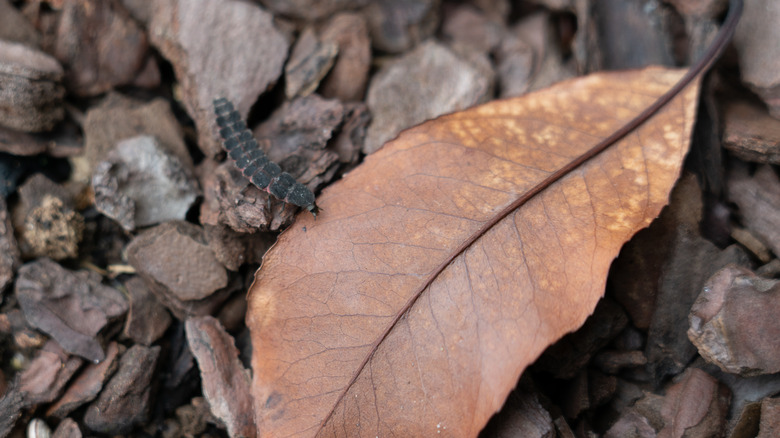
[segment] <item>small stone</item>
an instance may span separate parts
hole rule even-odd
[[[206,2],[197,2],[189,0],[158,1],[149,26],[150,37],[153,43],[171,63],[182,88],[182,103],[197,127],[199,146],[206,156],[213,157],[220,153],[222,149],[212,130],[215,126],[212,101],[218,97],[224,97],[234,102],[242,117],[246,117],[258,96],[272,87],[280,76],[288,51],[289,44],[273,24],[273,16],[253,3],[233,0],[218,0]]]
[[[117,369],[118,358],[120,351],[119,345],[115,342],[111,342],[106,349],[106,356],[104,360],[99,363],[89,364],[73,381],[68,387],[64,393],[55,403],[50,406],[46,412],[46,417],[55,417],[60,419],[64,418],[77,408],[95,399],[105,383]]]
[[[461,59],[443,45],[433,42],[426,42],[398,60],[382,68],[374,77],[369,88],[367,100],[373,119],[368,129],[364,150],[366,154],[373,153],[402,130],[443,114],[464,109],[486,101],[489,97],[492,80],[468,62]]]
[[[317,37],[312,28],[308,27],[301,34],[293,47],[290,57],[285,67],[285,90],[287,98],[291,99],[297,96],[307,96],[314,91],[333,65],[338,52],[338,47],[335,43],[322,41]]]
[[[167,151],[154,137],[140,136],[121,141],[96,168],[92,180],[92,185],[95,191],[95,205],[98,210],[120,223],[125,230],[132,231],[137,227],[151,225],[169,220],[184,219],[190,207],[200,193],[197,181],[178,158]]]
[[[364,11],[370,31],[372,44],[375,49],[391,53],[401,53],[415,46],[433,35],[439,24],[439,9],[440,0],[376,0],[368,3]]]
[[[734,36],[734,45],[737,50],[739,58],[739,64],[742,81],[766,103],[773,118],[780,119],[780,44],[776,44],[780,39],[780,28],[777,24],[780,20],[780,3],[775,0],[752,0],[745,3],[744,10]]]
[[[235,346],[233,338],[228,334],[217,320],[210,316],[189,318],[186,323],[187,339],[192,352],[198,362],[201,373],[203,392],[211,408],[211,412],[225,424],[231,437],[251,437],[256,436],[252,398],[249,391],[251,384],[249,371],[244,368],[238,358],[238,351]]]
[[[723,146],[742,160],[772,164],[780,164],[780,120],[771,117],[765,108],[751,101],[737,101],[727,103],[724,110]]]
[[[27,438],[51,438],[51,430],[45,421],[38,418],[34,418],[28,423],[27,430]]]
[[[65,80],[70,92],[79,96],[93,96],[123,85],[139,85],[136,79],[143,70],[152,68],[157,79],[144,85],[155,87],[159,82],[159,73],[149,49],[146,34],[131,17],[119,0],[63,0],[53,46],[51,50],[55,57],[68,67]]]
[[[768,339],[775,339],[780,336],[780,328],[777,323],[777,316],[780,311],[780,281],[762,278],[757,276],[749,270],[735,266],[729,266],[717,272],[707,281],[692,308],[689,318],[690,325],[688,336],[698,349],[701,356],[726,372],[749,376],[780,372],[780,353]]]
[[[62,104],[65,90],[62,85],[63,69],[55,59],[45,53],[18,43],[13,43],[0,40],[0,125],[25,132],[39,132],[51,130],[65,115]]]
[[[66,350],[92,361],[104,360],[105,355],[96,336],[109,321],[127,312],[127,303],[123,295],[117,290],[102,284],[100,275],[91,271],[74,272],[65,269],[53,261],[43,258],[20,267],[15,289],[17,297],[26,317],[30,324],[51,336]]]
[[[338,55],[329,74],[322,82],[320,92],[323,97],[330,99],[337,99],[342,102],[361,101],[367,84],[369,70],[371,65],[371,43],[366,22],[362,15],[354,13],[339,13],[331,18],[324,26],[321,32],[321,41],[335,43],[338,47]]]
[[[47,343],[42,349],[37,352],[35,357],[27,368],[20,374],[18,390],[23,396],[25,406],[30,407],[55,400],[61,393],[66,384],[83,363],[82,359],[67,354],[53,339]]]
[[[148,347],[134,345],[125,352],[121,357],[118,370],[100,393],[99,398],[89,406],[84,417],[84,422],[92,431],[110,435],[126,434],[135,426],[145,422],[148,415],[151,392],[151,381],[160,351],[160,346]]]

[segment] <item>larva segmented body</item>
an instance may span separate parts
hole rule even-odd
[[[220,129],[220,135],[223,139],[222,146],[244,175],[252,184],[287,203],[302,207],[309,211],[316,217],[319,210],[315,203],[314,194],[305,186],[294,179],[290,174],[283,172],[277,164],[270,161],[253,136],[231,102],[225,98],[218,98],[213,101],[217,124]]]

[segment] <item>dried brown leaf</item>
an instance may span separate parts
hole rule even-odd
[[[252,332],[255,407],[261,436],[379,436],[476,435],[502,403],[524,369],[550,344],[581,325],[602,295],[608,268],[624,242],[658,215],[678,174],[688,146],[695,111],[697,86],[689,86],[647,122],[571,172],[567,166],[653,104],[683,75],[682,71],[652,68],[641,71],[599,74],[569,81],[519,98],[499,101],[436,119],[409,130],[370,157],[345,178],[327,189],[317,201],[325,212],[315,220],[303,214],[268,253],[250,291],[248,322]],[[566,175],[546,188],[544,181],[558,171]]]

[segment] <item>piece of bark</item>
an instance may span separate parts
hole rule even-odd
[[[60,422],[60,423],[54,432],[51,438],[81,438],[83,436],[78,424],[71,418],[67,418]]]
[[[601,350],[593,359],[593,364],[599,369],[605,373],[610,374],[618,374],[623,368],[633,368],[642,366],[647,363],[647,359],[642,351],[627,351]]]
[[[688,16],[710,18],[716,18],[726,10],[728,5],[728,0],[666,0],[666,2],[672,4],[680,14]]]
[[[726,372],[749,376],[780,372],[780,353],[772,342],[766,340],[780,338],[780,328],[777,324],[777,316],[780,311],[780,281],[767,279],[756,276],[752,271],[735,266],[729,266],[714,274],[706,283],[693,306],[689,317],[690,325],[688,336],[698,349],[700,355]]]
[[[428,42],[421,45],[398,60],[382,68],[374,77],[369,87],[367,101],[373,119],[367,133],[364,148],[366,154],[372,153],[404,129],[440,115],[473,106],[488,99],[491,86],[491,79],[465,61],[459,58],[451,51],[442,45],[435,42]]]
[[[734,45],[737,50],[739,58],[739,64],[742,81],[766,103],[772,116],[780,120],[780,45],[776,43],[780,38],[780,26],[776,26],[780,19],[780,2],[773,0],[752,0],[745,3],[744,11],[736,30],[734,37]]]
[[[747,404],[739,413],[739,416],[732,419],[733,425],[729,427],[728,438],[755,438],[759,431],[759,425],[761,409],[761,403],[755,402]]]
[[[293,47],[289,58],[285,66],[285,94],[289,100],[297,96],[305,97],[309,95],[319,86],[320,82],[330,70],[338,53],[338,47],[335,43],[321,40],[311,27],[307,27],[301,34]]]
[[[129,309],[124,328],[124,335],[136,342],[143,345],[149,346],[161,337],[170,325],[172,321],[171,316],[163,305],[149,289],[139,276],[134,276],[124,283],[128,293]]]
[[[761,165],[751,177],[744,167],[735,168],[729,173],[728,184],[728,199],[739,206],[739,216],[745,226],[758,238],[777,255],[780,255],[780,179],[774,169],[768,165]]]
[[[170,103],[160,98],[155,99],[147,103],[126,97],[117,93],[110,93],[107,97],[87,111],[84,122],[85,151],[90,167],[90,173],[99,162],[103,161],[106,154],[113,149],[118,142],[125,139],[142,135],[154,136],[167,151],[175,155],[189,171],[193,170],[192,159],[183,138],[183,131],[170,108]]]
[[[669,205],[663,209],[657,220],[653,221],[649,227],[638,232],[622,249],[618,257],[613,263],[608,278],[616,300],[625,308],[633,323],[637,328],[646,330],[650,325],[654,311],[663,267],[667,260],[678,228],[696,229],[701,220],[703,204],[701,191],[695,175],[689,173],[680,178],[671,193]]]
[[[440,21],[439,12],[439,0],[377,0],[368,3],[363,12],[367,20],[373,47],[381,51],[392,53],[402,53],[415,46],[433,35]]]
[[[21,262],[21,256],[13,230],[12,225],[4,196],[0,195],[0,302],[2,302],[2,293],[5,289],[12,281],[16,270],[19,266]]]
[[[771,253],[761,240],[754,236],[752,232],[744,228],[734,227],[731,232],[730,237],[740,244],[758,259],[762,263],[768,263],[772,258]]]
[[[0,39],[11,42],[21,43],[27,46],[35,48],[39,47],[41,37],[33,25],[7,0],[0,0]]]
[[[243,175],[233,162],[227,161],[220,164],[207,158],[197,169],[203,189],[204,198],[200,211],[200,222],[205,225],[227,225],[236,232],[249,234],[260,231],[277,231],[291,222],[296,212],[295,208],[288,208],[285,203],[252,185]]]
[[[594,354],[605,346],[628,325],[628,317],[619,305],[610,298],[604,298],[597,304],[592,317],[588,318],[580,329],[565,336],[548,348],[534,364],[535,368],[551,374],[557,379],[570,379],[576,376],[580,369],[586,365]]]
[[[730,390],[704,371],[694,368],[689,368],[666,388],[664,396],[647,393],[631,407],[620,413],[620,416],[604,436],[612,438],[619,438],[628,436],[639,437],[676,437],[707,438],[720,435],[724,429],[730,400]]]
[[[217,290],[227,286],[228,278],[225,269],[209,249],[201,228],[191,223],[180,221],[173,221],[164,223],[141,234],[131,241],[126,250],[129,263],[143,276],[147,276],[166,286],[170,292],[182,301],[198,300],[208,297]]]
[[[67,118],[60,122],[50,131],[38,133],[28,133],[0,126],[0,151],[20,156],[32,156],[47,153],[54,157],[73,157],[83,152],[80,129],[73,120]]]
[[[272,234],[259,232],[251,234],[239,233],[225,225],[213,225],[205,224],[203,228],[206,241],[217,259],[229,270],[237,272],[242,265],[260,263],[263,255],[276,240],[276,236]]]
[[[261,140],[260,144],[270,159],[295,178],[299,182],[313,190],[333,177],[338,164],[338,154],[325,148],[327,143],[341,124],[344,116],[344,106],[336,100],[326,100],[317,95],[311,95],[306,97],[300,97],[281,106],[270,118],[255,129],[255,136]]]
[[[198,183],[190,170],[174,155],[168,152],[154,136],[139,136],[120,141],[113,150],[106,154],[105,160],[96,166],[91,182],[95,192],[95,205],[98,210],[120,223],[127,232],[136,228],[176,219],[183,220],[192,204],[200,194]]]
[[[84,418],[84,424],[95,432],[114,435],[128,433],[133,427],[146,421],[148,415],[151,392],[151,381],[160,351],[160,346],[148,347],[134,345],[125,352],[121,357],[117,371],[100,393],[97,399],[87,408]]]
[[[103,360],[105,355],[96,335],[111,320],[127,312],[127,303],[123,295],[115,289],[101,284],[101,275],[91,271],[74,272],[65,269],[53,261],[44,258],[21,266],[15,288],[17,297],[27,319],[31,324],[52,337],[67,351],[93,361]]]
[[[63,419],[73,411],[84,404],[94,400],[103,387],[104,383],[113,375],[117,368],[118,357],[120,353],[120,346],[115,342],[111,342],[106,349],[106,356],[104,360],[99,363],[88,364],[85,368],[73,381],[58,400],[47,409],[46,414],[47,417],[55,417],[59,419]]]
[[[537,12],[523,19],[510,29],[511,35],[523,41],[531,48],[533,56],[533,70],[524,91],[533,91],[543,89],[557,82],[577,76],[577,69],[572,59],[567,62],[561,48],[554,23],[549,12]],[[523,47],[514,44],[512,49],[516,51],[515,56],[521,56],[514,61],[519,63],[514,68],[522,68]],[[519,88],[519,84],[514,84],[514,88]],[[502,96],[509,95],[502,92]]]
[[[371,115],[366,105],[361,102],[352,102],[344,104],[344,121],[340,130],[336,137],[331,140],[330,149],[337,154],[341,163],[352,165],[357,164],[364,144],[368,125],[371,119]]]
[[[54,56],[67,66],[65,81],[70,93],[80,96],[93,96],[107,91],[118,86],[134,84],[139,85],[136,80],[144,69],[154,69],[150,74],[158,78],[142,85],[155,86],[159,83],[159,72],[149,50],[146,34],[130,16],[119,0],[63,0],[53,47],[49,48]]]
[[[245,328],[244,320],[247,307],[247,303],[245,294],[236,294],[227,301],[222,307],[216,317],[217,319],[224,329],[230,332],[235,332]]]
[[[0,436],[7,437],[13,429],[17,419],[21,416],[24,405],[23,395],[15,387],[11,387],[0,399]]]
[[[241,116],[245,118],[257,97],[275,84],[281,73],[287,54],[289,44],[274,26],[271,15],[252,3],[229,0],[208,1],[198,0],[167,0],[158,2],[149,29],[152,42],[171,63],[182,87],[182,102],[195,123],[198,133],[199,146],[205,155],[212,157],[223,151],[212,131],[215,127],[212,102],[216,97],[224,97],[234,102]]]
[[[215,422],[208,403],[203,397],[195,397],[189,404],[178,407],[175,412],[181,431],[182,436],[202,436],[208,426],[208,422]]]
[[[50,402],[58,398],[66,384],[83,363],[82,359],[68,354],[55,341],[51,340],[41,349],[37,352],[35,357],[30,363],[29,367],[20,374],[18,390],[23,394],[24,406],[29,407]]]
[[[13,340],[13,346],[22,351],[41,348],[45,343],[49,341],[49,338],[39,332],[28,323],[21,309],[17,308],[13,308],[5,313],[0,313],[0,334],[4,337],[11,337]]]
[[[657,382],[669,375],[675,375],[682,371],[696,354],[696,349],[686,335],[689,311],[705,282],[716,271],[729,264],[747,265],[749,261],[747,254],[740,248],[733,245],[722,251],[710,242],[702,238],[687,228],[680,227],[673,238],[668,258],[662,270],[653,318],[650,324],[645,354],[648,360],[648,368]]]
[[[330,72],[323,80],[319,89],[322,96],[329,99],[337,99],[342,102],[361,101],[365,92],[371,61],[371,44],[367,25],[363,16],[355,13],[339,13],[329,19],[320,32],[320,37],[322,41],[336,44],[338,48],[338,55]]]
[[[511,34],[501,40],[499,45],[495,52],[496,64],[497,84],[500,98],[506,98],[522,95],[529,90],[534,73],[535,67],[535,53],[531,46],[521,38]]]
[[[50,130],[63,118],[65,113],[62,104],[65,90],[62,85],[63,69],[55,59],[45,53],[21,44],[0,40],[0,125],[25,132],[40,132]]]
[[[657,438],[657,431],[650,425],[646,417],[633,410],[630,410],[620,416],[618,420],[604,433],[604,438],[622,438],[626,437],[639,438]]]
[[[553,438],[557,436],[551,415],[541,403],[538,393],[528,379],[522,379],[517,388],[510,393],[502,409],[492,417],[479,436],[487,436],[499,438],[524,437]],[[447,434],[446,427],[439,426],[436,431],[440,434]]]
[[[639,68],[650,65],[660,65],[671,66],[675,65],[671,49],[670,32],[667,25],[669,12],[656,3],[657,7],[649,8],[638,2],[625,2],[621,0],[608,0],[594,3],[594,14],[598,28],[599,38],[603,45],[603,68],[609,70]]]
[[[444,16],[442,27],[442,34],[446,39],[455,43],[468,46],[479,52],[488,53],[494,51],[500,43],[506,31],[502,23],[491,19],[473,6],[468,4],[464,4],[456,7]]]
[[[766,398],[761,403],[760,423],[758,435],[755,438],[769,438],[778,436],[780,433],[780,399],[776,398]]]
[[[664,427],[659,432],[659,437],[713,437],[721,433],[725,425],[725,420],[728,410],[731,394],[727,388],[705,372],[696,368],[688,368],[678,381],[667,389],[663,405],[660,412],[664,422]]]
[[[238,359],[238,351],[235,347],[233,338],[228,334],[217,320],[210,316],[189,318],[186,323],[186,330],[189,346],[199,365],[202,380],[203,392],[211,408],[211,412],[225,424],[231,437],[256,437],[256,430],[252,400],[249,390],[251,381],[249,374]]]
[[[739,158],[748,161],[773,164],[780,164],[780,121],[770,116],[765,108],[755,102],[747,100],[726,102],[724,110],[724,121],[723,146]]]
[[[275,14],[283,16],[289,16],[296,19],[301,19],[305,21],[316,21],[331,15],[336,12],[346,10],[356,9],[366,4],[370,0],[258,0],[261,4],[270,10]]]

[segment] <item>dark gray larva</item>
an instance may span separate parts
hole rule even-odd
[[[306,208],[316,217],[319,210],[315,203],[315,198],[312,192],[305,186],[295,180],[290,174],[283,172],[277,164],[270,161],[263,151],[230,101],[225,98],[218,98],[213,101],[217,124],[220,129],[220,134],[223,140],[222,145],[244,175],[254,185],[287,203]]]

